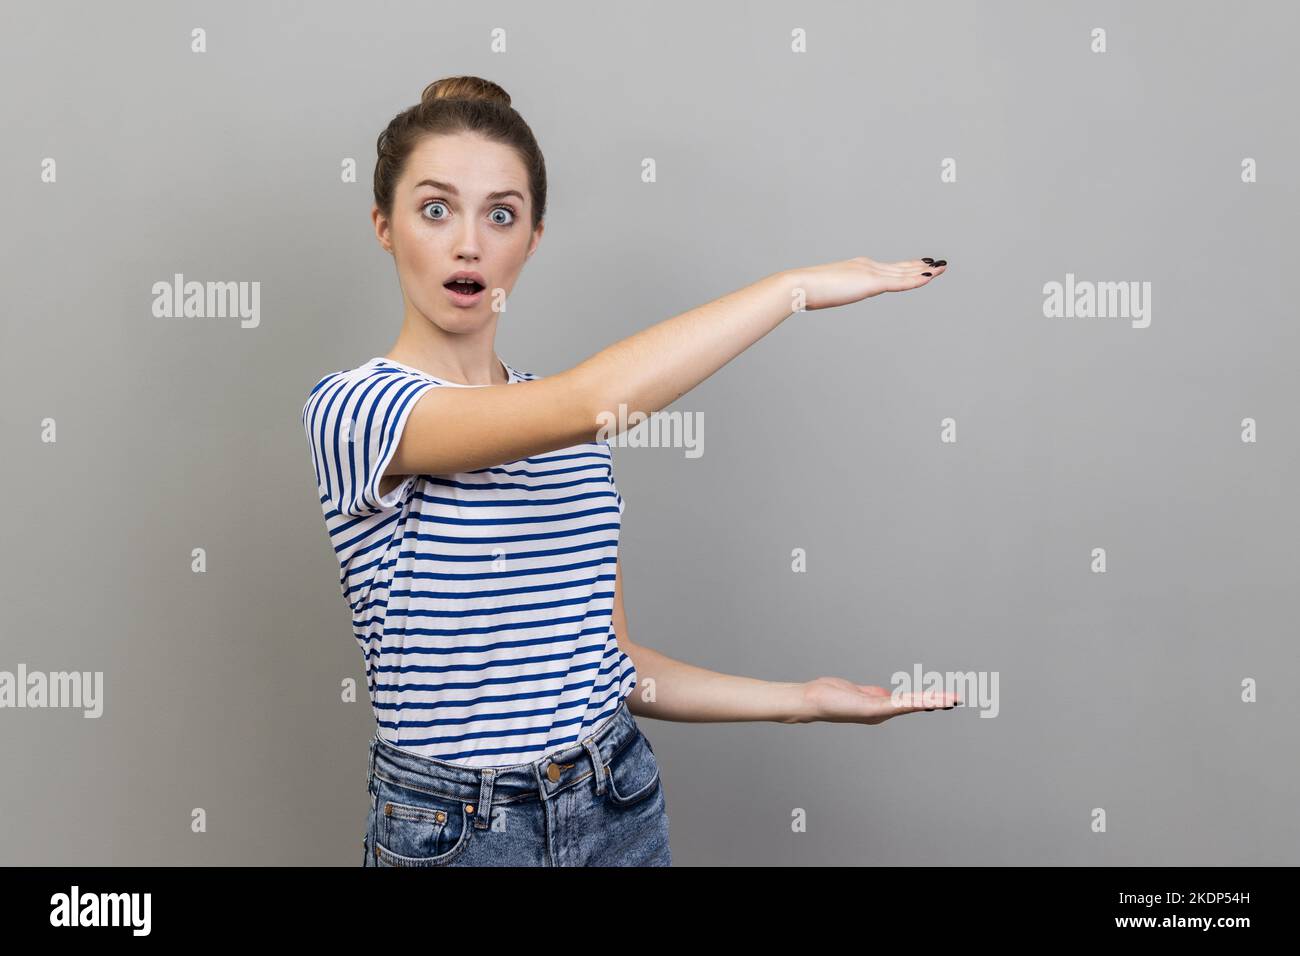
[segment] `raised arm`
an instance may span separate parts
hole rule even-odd
[[[473,388],[432,388],[418,399],[385,474],[387,482],[406,474],[450,474],[498,465],[593,440],[602,426],[601,412],[617,416],[619,404],[648,415],[662,409],[699,384],[802,307],[811,310],[847,304],[887,291],[905,291],[924,285],[945,269],[919,259],[887,264],[860,258],[775,273],[739,290],[661,322],[605,348],[569,370],[531,382]]]

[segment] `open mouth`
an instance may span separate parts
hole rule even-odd
[[[484,286],[472,280],[455,280],[444,283],[444,287],[452,291],[465,295],[473,295],[483,290]]]

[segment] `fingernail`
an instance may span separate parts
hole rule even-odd
[[[938,260],[934,262],[931,264],[937,267],[946,265],[946,260]]]
[[[927,264],[934,264],[934,258],[927,257],[920,260]]]
[[[923,272],[922,275],[928,277],[934,275],[930,272]]]

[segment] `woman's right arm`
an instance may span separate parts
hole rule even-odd
[[[617,421],[619,404],[649,415],[671,404],[772,330],[801,306],[808,311],[851,303],[887,291],[905,291],[924,285],[946,270],[917,259],[887,264],[861,258],[779,272],[706,304],[663,321],[611,345],[568,370],[533,381],[476,388],[432,388],[418,399],[408,418],[397,449],[386,470],[385,478],[410,474],[443,475],[489,467],[592,441],[612,416]]]

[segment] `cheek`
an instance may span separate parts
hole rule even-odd
[[[527,261],[528,244],[527,237],[523,242],[512,238],[508,244],[501,247],[499,261],[502,265],[499,274],[501,284],[513,285]]]
[[[403,260],[406,266],[414,276],[422,277],[440,276],[446,269],[450,255],[444,247],[445,241],[430,230],[422,230],[417,226],[408,228],[399,235],[398,242],[403,251]]]

